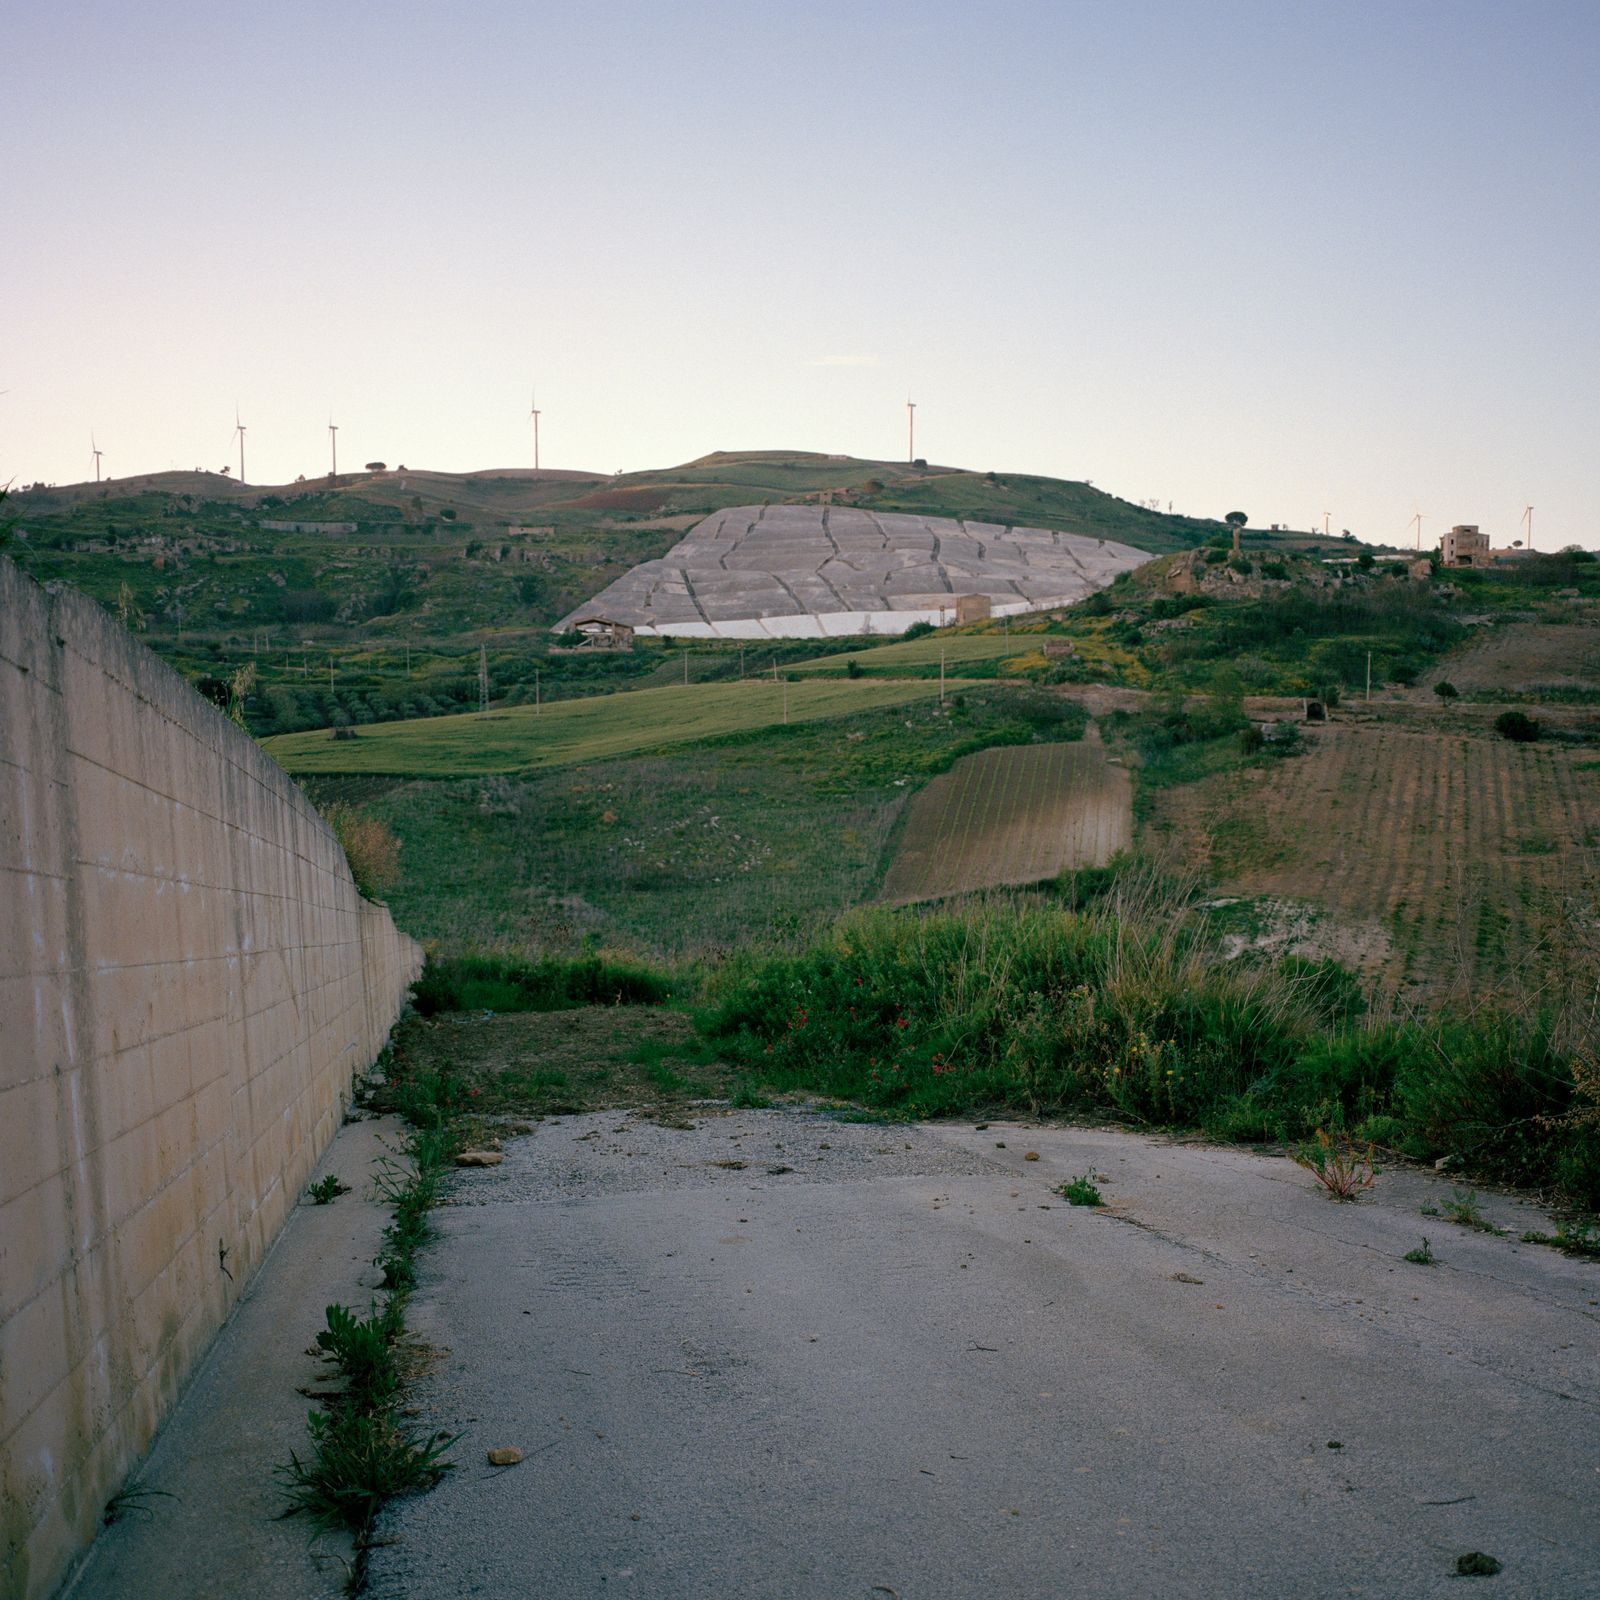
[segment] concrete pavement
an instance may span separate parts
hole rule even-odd
[[[306,1418],[314,1403],[303,1391],[329,1387],[329,1370],[311,1347],[327,1304],[337,1301],[364,1310],[381,1276],[372,1266],[389,1213],[371,1195],[372,1165],[404,1132],[397,1117],[349,1122],[340,1129],[314,1176],[337,1175],[352,1191],[321,1207],[303,1197],[140,1468],[134,1486],[144,1492],[97,1538],[61,1600],[325,1600],[344,1595],[353,1563],[351,1540],[341,1533],[316,1538],[305,1519],[280,1520],[285,1502],[272,1472],[293,1453],[308,1454]]]
[[[508,1146],[504,1167],[459,1178],[410,1317],[417,1333],[451,1352],[421,1394],[430,1422],[463,1432],[456,1474],[384,1515],[369,1577],[378,1600],[429,1600],[440,1595],[842,1597],[1281,1596],[1584,1595],[1600,1569],[1600,1266],[1419,1214],[1451,1191],[1428,1174],[1388,1173],[1359,1205],[1332,1204],[1287,1160],[1077,1129],[883,1127],[789,1111],[698,1114],[689,1132],[616,1113],[551,1120]],[[1053,1188],[1080,1173],[1098,1173],[1109,1211],[1070,1209]],[[1484,1210],[1519,1230],[1546,1224],[1536,1209],[1485,1197]],[[1459,1577],[1457,1558],[1480,1550],[1503,1564],[1498,1576]],[[507,1444],[527,1452],[521,1466],[493,1469],[483,1452]],[[1427,1234],[1439,1264],[1402,1260]]]

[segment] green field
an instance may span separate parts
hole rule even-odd
[[[942,653],[948,674],[957,671],[963,665],[995,662],[1023,656],[1039,648],[1039,635],[1009,634],[998,632],[960,635],[934,634],[899,643],[875,645],[856,654],[840,653],[800,664],[790,669],[794,673],[818,676],[845,677],[853,660],[861,676],[888,677],[903,675],[921,676],[930,671],[937,676]]]
[[[504,774],[624,757],[683,743],[704,741],[788,723],[802,723],[918,701],[938,694],[938,684],[929,681],[776,683],[752,680],[746,682],[679,685],[563,702],[538,708],[525,706],[454,716],[366,726],[350,739],[333,739],[326,730],[277,736],[263,746],[286,769],[297,774],[361,774],[432,777]]]
[[[632,757],[474,777],[307,776],[304,785],[318,804],[340,801],[365,808],[390,826],[402,841],[400,881],[385,894],[400,926],[442,952],[497,949],[578,951],[589,941],[648,954],[707,958],[732,949],[791,940],[874,894],[907,798],[924,781],[970,753],[996,746],[1075,739],[1085,726],[1082,708],[1062,696],[1023,687],[988,685],[952,694],[944,707],[932,693],[910,704],[873,706],[864,695],[847,715],[769,727],[698,746],[678,745]]]

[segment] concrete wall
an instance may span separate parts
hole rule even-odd
[[[356,891],[337,841],[296,786],[261,750],[89,600],[48,593],[0,558],[0,1517],[6,1597],[46,1596],[58,1584],[248,1282],[340,1123],[355,1075],[379,1052],[420,964],[420,949]]]

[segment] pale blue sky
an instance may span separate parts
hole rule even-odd
[[[793,447],[889,457],[903,452],[906,391],[918,400],[918,452],[942,463],[1069,476],[1202,515],[1243,507],[1256,523],[1321,519],[1377,540],[1470,520],[1507,539],[1532,501],[1537,544],[1600,543],[1589,477],[1597,440],[1600,3],[1219,3],[676,5],[640,0],[576,4],[358,5],[281,0],[256,10],[155,0],[140,6],[27,1],[9,17],[0,148],[0,481],[92,477],[91,429],[113,474],[225,462],[236,401],[247,425],[252,482],[326,470],[329,405],[340,424],[340,458],[459,469],[531,463],[527,390],[539,384],[545,465],[611,470],[671,464],[714,449]]]

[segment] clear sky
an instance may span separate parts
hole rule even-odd
[[[538,384],[544,465],[609,471],[667,465],[716,449],[797,448],[889,457],[904,453],[907,392],[917,400],[917,453],[941,463],[1070,477],[1191,513],[1330,525],[1384,541],[1467,521],[1509,540],[1531,501],[1536,545],[1600,544],[1592,471],[1600,432],[1600,4],[1595,0],[1142,0],[741,4],[636,0],[215,4],[22,0],[8,15],[0,79],[0,482],[92,478],[91,432],[112,475],[232,461],[235,405],[248,428],[247,477],[257,483],[326,471],[330,408],[345,467],[371,459],[452,470],[531,464],[530,386]]]

